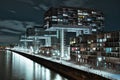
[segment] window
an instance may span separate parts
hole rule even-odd
[[[92,31],[98,31],[96,29],[92,29]]]
[[[63,16],[68,16],[68,14],[63,13]]]
[[[58,19],[58,22],[62,22],[63,20],[62,19]]]
[[[55,18],[53,18],[52,21],[57,21],[57,19]]]
[[[107,38],[111,38],[111,34],[107,34],[106,38],[107,36]]]
[[[78,25],[82,25],[82,23],[78,23]]]
[[[52,18],[57,18],[57,16],[52,16]]]
[[[97,14],[98,13],[94,11],[90,12],[93,14]]]
[[[110,53],[112,50],[112,48],[107,48],[105,49],[106,53]]]

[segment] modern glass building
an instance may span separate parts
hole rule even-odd
[[[108,69],[116,71],[119,71],[120,73],[120,67],[119,69],[120,63],[120,31],[113,31],[111,32],[106,32],[95,34],[89,35],[85,35],[77,37],[71,38],[70,42],[71,50],[71,56],[72,60],[76,60],[78,62],[82,64],[89,64],[93,67],[104,69]]]
[[[74,28],[79,27],[83,28],[82,33],[86,34],[88,31],[86,30],[85,32],[84,28],[90,28],[90,30],[94,33],[102,31],[104,27],[104,17],[102,12],[100,11],[99,11],[92,9],[79,8],[71,7],[65,7],[53,8],[53,7],[49,9],[45,14],[44,21],[45,24],[44,28],[57,27],[72,27]]]
[[[70,39],[65,37],[67,36],[65,36],[67,32],[75,32],[76,34],[77,35],[73,37],[79,36],[82,35],[90,35],[90,34],[102,32],[104,27],[104,17],[102,12],[100,11],[99,11],[92,9],[81,8],[73,7],[60,7],[56,8],[53,7],[51,8],[47,11],[46,12],[44,16],[44,27],[46,30],[47,31],[58,31],[60,36],[59,38],[60,40],[60,51],[62,55],[62,58],[65,54],[65,48],[67,39]]]

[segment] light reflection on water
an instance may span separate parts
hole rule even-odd
[[[1,72],[4,74],[0,74],[0,76],[4,76],[2,78],[0,77],[1,79],[6,80],[69,80],[65,78],[58,74],[39,64],[34,62],[31,60],[27,58],[15,53],[11,54],[11,52],[7,51],[6,50],[6,54],[0,55],[0,59],[3,55],[5,57],[3,61],[5,64],[6,65],[1,65],[0,63],[0,68],[1,66],[6,68]]]

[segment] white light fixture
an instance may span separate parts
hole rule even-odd
[[[98,60],[99,62],[102,61],[102,57],[98,57]]]

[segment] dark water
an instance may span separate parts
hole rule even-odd
[[[52,71],[39,64],[34,62],[31,60],[20,55],[15,53],[11,54],[11,52],[9,51],[0,51],[0,80],[69,80],[63,77],[59,74]]]

